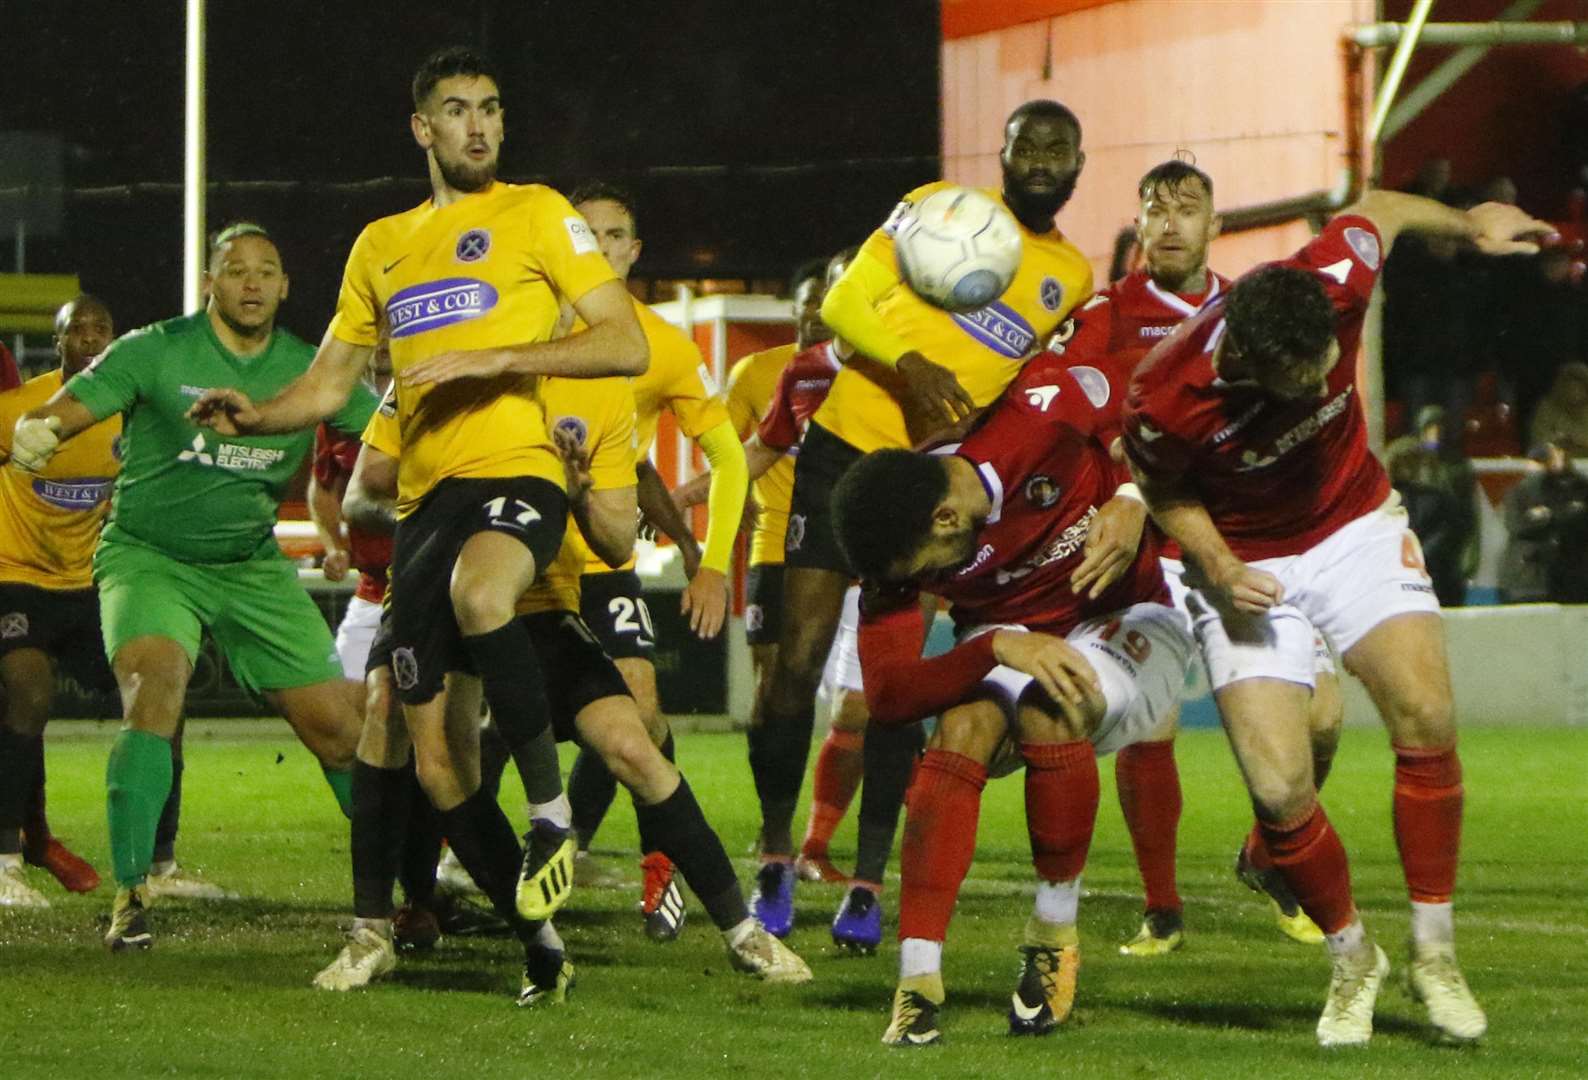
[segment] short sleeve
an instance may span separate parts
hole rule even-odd
[[[379,333],[379,307],[373,284],[373,271],[379,255],[368,226],[355,241],[346,264],[338,296],[336,309],[328,331],[338,339],[361,347],[372,347],[377,344]]]
[[[396,407],[394,385],[370,417],[361,435],[361,440],[370,447],[393,458],[401,457],[401,436]]]
[[[1312,271],[1322,281],[1337,311],[1342,314],[1365,311],[1382,266],[1382,244],[1379,232],[1369,219],[1354,215],[1345,215],[1331,220],[1319,234],[1285,263]]]
[[[364,431],[372,415],[380,404],[380,400],[370,388],[361,381],[354,386],[346,404],[329,419],[330,426],[349,435],[357,435]]]
[[[561,194],[549,188],[537,188],[531,205],[529,223],[532,250],[546,276],[561,295],[574,304],[594,287],[618,279],[601,253],[594,233],[584,219]]]
[[[792,364],[785,367],[778,379],[765,413],[758,426],[758,436],[761,443],[771,449],[786,452],[800,441],[800,425],[793,406],[792,393]]]
[[[84,405],[97,422],[113,414],[125,412],[143,395],[145,380],[159,361],[144,344],[149,338],[148,332],[134,332],[115,341],[91,364],[66,384],[65,390]]]
[[[1126,400],[1123,418],[1123,445],[1130,460],[1146,475],[1161,479],[1174,479],[1188,472],[1192,464],[1190,448],[1176,435],[1164,429],[1159,422],[1144,406],[1133,392]]]
[[[756,430],[759,420],[756,410],[756,382],[752,357],[745,357],[736,363],[729,373],[726,395],[726,407],[728,416],[741,440],[748,437],[750,433]]]
[[[965,438],[956,452],[979,466],[989,465],[1002,477],[1024,475],[1049,456],[1055,443],[1067,438],[1090,440],[1098,430],[1107,401],[1106,380],[1101,389],[1091,381],[1096,369],[1068,367],[1060,356],[1042,353],[1030,361],[984,421]]]
[[[729,413],[693,343],[683,342],[669,361],[669,383],[664,389],[664,400],[677,419],[679,428],[686,437],[694,438],[730,420]]]

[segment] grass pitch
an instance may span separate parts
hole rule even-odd
[[[508,940],[451,939],[371,990],[339,996],[310,990],[309,978],[334,955],[349,917],[348,832],[314,763],[282,725],[245,725],[236,734],[189,734],[180,858],[248,899],[157,906],[152,953],[112,957],[99,944],[111,898],[109,883],[91,897],[67,896],[38,870],[29,874],[55,904],[48,912],[0,911],[0,1077],[425,1077],[530,1077],[901,1076],[1322,1077],[1580,1077],[1588,1075],[1588,863],[1584,834],[1588,731],[1473,729],[1462,736],[1468,798],[1457,933],[1465,971],[1491,1019],[1484,1045],[1457,1051],[1432,1045],[1421,1010],[1398,988],[1408,916],[1388,819],[1393,764],[1381,731],[1348,730],[1324,800],[1351,853],[1358,904],[1398,967],[1380,1002],[1373,1046],[1362,1052],[1321,1052],[1311,1034],[1329,976],[1324,951],[1294,945],[1275,931],[1266,906],[1231,878],[1232,855],[1250,820],[1236,772],[1220,735],[1188,732],[1177,750],[1185,794],[1179,865],[1189,941],[1181,952],[1152,962],[1118,957],[1116,947],[1139,923],[1139,886],[1105,760],[1103,799],[1082,908],[1083,964],[1077,1010],[1065,1030],[1042,1040],[1009,1039],[1003,1017],[1018,965],[1014,948],[1032,890],[1018,778],[988,785],[977,857],[948,940],[943,1045],[909,1052],[881,1047],[897,959],[891,924],[878,957],[839,956],[826,933],[840,890],[802,885],[793,943],[817,974],[806,987],[766,988],[730,971],[718,936],[695,903],[680,941],[655,946],[640,931],[632,812],[620,801],[597,843],[613,863],[631,868],[635,889],[582,891],[559,922],[579,971],[579,988],[565,1009],[518,1011],[515,949]],[[56,830],[105,872],[108,862],[102,803],[109,730],[50,742],[50,812]],[[732,854],[746,851],[757,817],[741,736],[696,734],[679,739],[679,760]],[[835,842],[841,863],[853,850],[852,820]],[[523,818],[511,771],[504,786],[515,821]]]

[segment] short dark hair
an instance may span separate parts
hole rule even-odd
[[[488,77],[500,87],[497,69],[485,56],[468,46],[452,45],[433,52],[418,67],[413,77],[411,88],[414,108],[419,111],[439,82],[444,79],[457,76]]]
[[[828,260],[820,258],[807,259],[798,265],[788,279],[788,296],[793,297],[803,283],[808,280],[815,279],[821,282],[825,282]]]
[[[618,185],[604,180],[596,179],[579,184],[569,196],[569,202],[576,207],[591,201],[611,201],[621,206],[630,219],[635,236],[638,237],[638,220],[634,198],[630,192]]]
[[[854,574],[871,581],[886,581],[894,564],[916,552],[930,538],[934,513],[948,492],[948,475],[939,457],[915,451],[889,448],[868,453],[847,470],[834,488],[831,504],[835,533],[840,547]]]
[[[243,236],[258,236],[274,245],[275,241],[266,228],[256,222],[245,220],[238,220],[225,225],[208,236],[206,255],[206,264],[218,254],[223,246]]]
[[[57,336],[65,330],[65,316],[68,309],[74,310],[85,307],[96,308],[113,320],[109,306],[99,297],[91,293],[81,292],[60,306],[57,310],[53,326],[53,331]]]
[[[1271,264],[1241,277],[1231,289],[1225,310],[1226,330],[1240,355],[1255,372],[1287,370],[1297,362],[1310,360],[1322,354],[1336,335],[1336,315],[1327,293],[1314,275],[1298,268]]]
[[[1082,131],[1081,124],[1073,111],[1059,102],[1049,99],[1033,99],[1018,106],[1010,113],[1005,123],[1006,142],[1010,127],[1030,117],[1036,116],[1056,119],[1069,125],[1075,134],[1077,144],[1081,141]]]
[[[1191,180],[1198,180],[1202,185],[1211,201],[1213,194],[1213,181],[1207,173],[1196,166],[1194,161],[1177,156],[1153,167],[1144,174],[1138,183],[1138,197],[1144,199],[1155,193],[1161,185],[1172,191]]]

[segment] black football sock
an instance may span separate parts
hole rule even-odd
[[[527,945],[532,944],[540,924],[523,919],[517,912],[516,903],[517,878],[523,854],[516,835],[508,819],[496,802],[482,792],[477,791],[461,804],[440,814],[442,829],[458,859],[489,900],[497,914],[507,921],[520,941]]]
[[[42,735],[33,744],[33,762],[31,767],[35,778],[32,788],[27,794],[22,828],[25,834],[24,848],[29,851],[42,852],[52,836],[46,813],[46,773],[44,757],[44,741]]]
[[[647,826],[648,817],[639,814],[640,806],[639,800],[633,800],[636,813],[636,821],[640,851],[643,856],[662,849],[658,839],[649,833]],[[672,764],[675,760],[675,746],[672,734],[670,730],[668,735],[659,748],[665,759]]]
[[[36,788],[40,781],[39,765],[43,756],[38,752],[43,740],[42,735],[22,735],[0,724],[0,854],[20,854],[22,850],[21,831]]]
[[[398,876],[407,902],[411,905],[434,910],[436,875],[443,842],[441,816],[423,792],[414,767],[410,764],[405,770],[410,791],[410,803],[398,869]]]
[[[776,854],[792,854],[792,824],[804,775],[814,724],[814,705],[784,716],[769,708],[764,711],[762,724],[749,732],[749,759],[762,811],[762,845],[764,851]]]
[[[465,636],[463,640],[482,683],[486,702],[506,744],[512,747],[536,737],[549,726],[549,712],[546,703],[541,666],[527,630],[521,622],[515,619],[485,634]]]
[[[867,726],[864,745],[863,783],[858,818],[858,845],[855,878],[859,881],[880,885],[893,845],[899,815],[924,739],[920,725],[913,724],[903,728],[886,728],[876,725]]]
[[[681,776],[677,789],[666,800],[651,806],[636,806],[636,815],[643,832],[655,842],[655,848],[670,858],[719,929],[729,929],[749,917],[746,902],[730,861],[720,839],[707,821],[687,781]]]
[[[512,747],[512,755],[523,785],[526,801],[531,808],[557,800],[563,793],[560,765],[554,733],[548,726],[537,735]]]
[[[588,849],[615,797],[617,781],[597,752],[581,746],[568,780],[568,795],[572,811],[572,822],[582,851]]]
[[[180,821],[183,776],[185,769],[184,757],[179,753],[174,753],[172,763],[172,785],[156,827],[153,863],[174,861],[174,852]]]
[[[355,917],[371,919],[390,919],[393,910],[392,893],[414,795],[411,767],[385,769],[355,759],[351,777],[352,811],[350,830],[351,839]]]
[[[480,770],[481,778],[480,789],[494,799],[499,795],[501,779],[512,754],[496,723],[486,723],[480,727]]]

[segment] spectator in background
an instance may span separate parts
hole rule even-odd
[[[1505,522],[1509,537],[1502,560],[1499,581],[1502,603],[1537,602],[1588,603],[1588,479],[1575,470],[1571,448],[1561,443],[1545,441],[1529,455],[1543,466],[1523,478],[1505,497]]]
[[[1575,455],[1588,454],[1588,363],[1570,362],[1559,367],[1553,384],[1535,411],[1530,429],[1531,443],[1536,446],[1554,442]]]
[[[1414,432],[1391,443],[1385,451],[1385,467],[1408,512],[1411,526],[1422,547],[1424,560],[1441,607],[1463,606],[1468,581],[1476,568],[1479,551],[1476,481],[1472,467],[1463,452],[1459,429],[1446,433],[1444,409],[1432,404],[1418,411]]]

